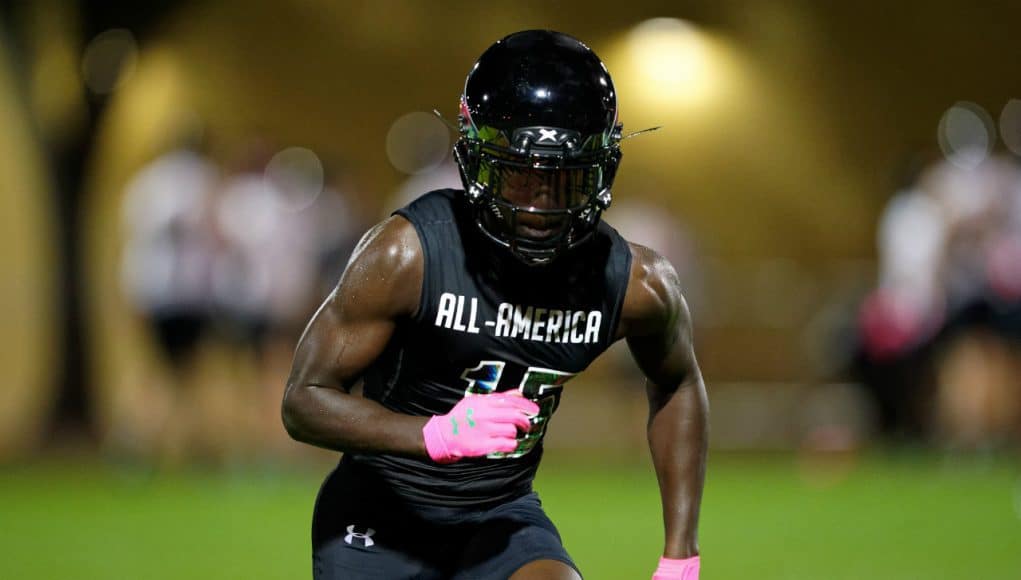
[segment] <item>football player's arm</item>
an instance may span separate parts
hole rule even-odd
[[[629,347],[635,360],[647,378],[646,385],[650,411],[647,428],[647,435],[661,493],[665,534],[662,566],[698,556],[697,527],[705,473],[708,432],[708,407],[705,387],[694,354],[690,315],[674,269],[664,258],[644,247],[632,245],[633,263],[622,318]]]
[[[309,444],[341,451],[371,451],[426,457],[422,431],[428,417],[418,417],[392,412],[377,402],[349,393],[363,372],[384,351],[399,318],[411,315],[417,310],[423,275],[423,255],[414,227],[403,217],[391,217],[371,229],[358,245],[338,285],[320,307],[306,328],[297,347],[282,404],[282,421],[292,438]]]

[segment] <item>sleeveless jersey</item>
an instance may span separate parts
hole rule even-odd
[[[348,454],[344,459],[365,467],[407,502],[423,505],[457,506],[497,504],[529,492],[542,454],[542,438],[565,385],[613,343],[631,267],[631,252],[625,240],[610,226],[600,221],[594,238],[545,267],[527,266],[481,236],[457,190],[438,190],[425,195],[395,213],[409,220],[416,229],[424,255],[424,277],[417,314],[399,323],[386,349],[365,374],[364,395],[396,412],[421,416],[445,414],[464,396],[516,389],[539,405],[540,412],[514,452],[441,465],[430,461],[384,454]]]

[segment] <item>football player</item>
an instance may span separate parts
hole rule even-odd
[[[705,388],[693,353],[690,317],[673,267],[654,251],[626,241],[599,218],[611,202],[611,187],[621,156],[616,90],[600,58],[580,41],[562,33],[536,30],[513,33],[488,48],[469,72],[460,102],[460,138],[453,149],[465,189],[431,191],[372,228],[362,239],[338,285],[311,320],[299,344],[283,402],[283,421],[296,440],[344,452],[339,464],[324,482],[315,506],[312,526],[314,577],[321,580],[340,578],[581,578],[531,485],[542,455],[542,440],[564,387],[614,342],[624,338],[646,378],[649,403],[648,438],[662,499],[666,543],[654,578],[698,578],[699,562],[696,530],[705,471],[707,412]],[[351,393],[352,386],[364,380],[363,397]]]

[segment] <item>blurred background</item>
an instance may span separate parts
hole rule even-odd
[[[661,125],[664,129],[627,140],[607,222],[671,259],[681,276],[696,324],[696,344],[712,405],[712,447],[701,531],[705,578],[1021,578],[1021,78],[1017,73],[1019,4],[948,1],[839,4],[816,2],[461,2],[283,0],[268,2],[156,0],[149,2],[0,2],[0,254],[6,275],[0,283],[0,365],[7,373],[0,404],[0,577],[307,577],[311,503],[335,455],[290,442],[279,421],[279,404],[294,345],[306,321],[337,280],[355,243],[369,226],[427,190],[460,186],[449,152],[455,136],[432,110],[453,121],[465,74],[487,45],[515,30],[550,27],[579,37],[601,56],[616,82],[625,132]],[[644,442],[646,407],[642,382],[625,349],[614,348],[568,389],[547,438],[548,456],[536,484],[587,578],[648,578],[662,546],[658,497]]]

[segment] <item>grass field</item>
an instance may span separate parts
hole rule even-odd
[[[793,455],[712,455],[702,514],[703,579],[740,579],[1021,579],[1021,486],[1018,469],[1006,460],[959,460],[913,455],[874,455],[864,459],[844,457],[808,462]],[[228,474],[197,472],[153,476],[140,469],[110,467],[90,461],[49,463],[0,469],[0,579],[66,578],[130,579],[223,578],[257,579],[310,577],[309,517],[314,495],[326,467],[293,472],[240,470]],[[561,529],[566,544],[589,580],[648,578],[661,550],[661,527],[655,481],[646,459],[594,461],[550,454],[536,483],[548,512]]]

